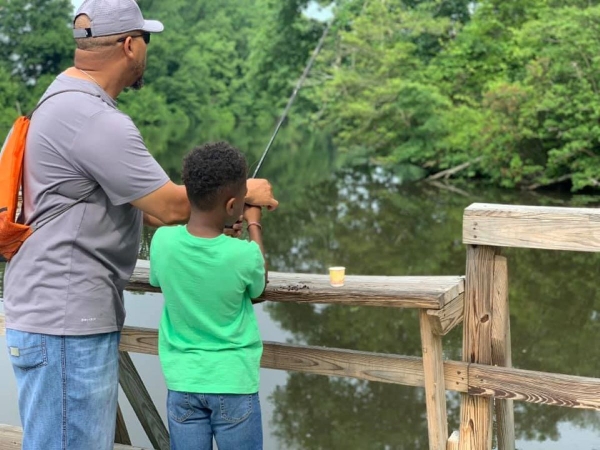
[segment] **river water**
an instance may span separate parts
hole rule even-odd
[[[473,185],[443,189],[429,184],[401,182],[407,177],[375,170],[357,170],[337,173],[318,183],[302,186],[276,185],[282,205],[264,218],[264,235],[272,271],[324,273],[329,265],[345,265],[349,274],[380,275],[463,275],[465,265],[465,248],[461,241],[462,210],[473,202],[568,206],[595,206],[595,198],[501,191]],[[261,373],[261,397],[266,449],[364,450],[427,450],[427,430],[423,389],[263,369]],[[508,257],[510,290],[513,361],[514,367],[599,378],[600,348],[595,342],[600,333],[600,295],[597,277],[600,255],[594,254],[508,249],[502,253]],[[419,324],[416,312],[383,308],[279,304],[257,305],[258,322],[265,340],[420,356]],[[515,402],[517,448],[523,450],[600,450],[600,415],[596,412]],[[160,294],[126,294],[127,325],[157,327],[163,302]],[[0,423],[19,425],[15,384],[5,351],[0,353]],[[131,355],[164,419],[166,391],[157,356]],[[135,445],[150,446],[122,392],[120,401]],[[446,358],[459,360],[463,329],[459,327],[443,339]],[[458,429],[459,397],[448,393],[450,430]],[[146,255],[146,245],[142,246],[141,257]]]

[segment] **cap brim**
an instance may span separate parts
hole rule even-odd
[[[151,33],[159,33],[163,31],[164,30],[164,26],[160,21],[152,20],[145,20],[144,22],[144,26],[141,31],[143,31]]]

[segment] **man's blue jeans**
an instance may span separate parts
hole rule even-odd
[[[169,390],[167,401],[168,419],[170,435],[171,450],[213,450],[212,441],[214,436],[219,450],[262,450],[263,446],[262,424],[260,404],[258,393],[252,394],[199,394],[179,392]]]
[[[118,348],[120,336],[119,332],[87,336],[55,336],[29,333],[6,329],[6,341],[17,382],[19,407],[23,431],[23,450],[108,450],[113,448],[118,394]]]

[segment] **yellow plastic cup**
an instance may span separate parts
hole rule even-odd
[[[345,267],[339,266],[329,268],[330,280],[330,285],[333,287],[339,287],[344,286],[345,271]]]

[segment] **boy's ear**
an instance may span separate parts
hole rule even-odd
[[[230,216],[232,216],[234,211],[234,208],[236,200],[234,196],[227,201],[225,206],[227,214]]]

